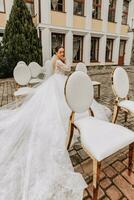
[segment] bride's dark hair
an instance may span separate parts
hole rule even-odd
[[[57,46],[55,49],[55,53],[57,53],[61,47],[62,48],[64,49],[65,48],[61,45]]]

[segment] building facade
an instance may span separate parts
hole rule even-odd
[[[67,58],[74,65],[79,62],[85,62],[86,65],[130,65],[133,40],[133,33],[131,30],[131,25],[134,18],[134,0],[26,0],[29,9],[33,17],[34,22],[39,32],[39,37],[41,38],[43,51],[43,62],[50,58],[54,53],[55,47],[62,44],[65,48],[65,54]],[[11,6],[13,0],[0,0],[0,8],[2,11],[2,2],[8,7],[7,14],[0,11],[0,30],[4,31],[4,24],[8,17]],[[2,14],[6,16],[5,18],[1,18]]]

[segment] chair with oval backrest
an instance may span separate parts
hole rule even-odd
[[[125,123],[127,120],[127,115],[129,114],[134,115],[134,101],[129,100],[128,94],[129,90],[129,79],[126,71],[121,67],[117,67],[114,71],[113,73],[112,80],[112,85],[113,91],[116,97],[114,108],[114,110],[112,122],[114,123],[116,122],[119,111],[120,110],[124,111],[125,113]]]
[[[76,67],[76,71],[81,71],[85,73],[87,73],[87,68],[85,64],[81,62],[77,64]]]
[[[101,165],[101,161],[106,158],[120,150],[129,145],[129,154],[128,173],[130,176],[132,169],[132,158],[134,146],[134,133],[130,130],[119,125],[104,121],[96,119],[95,117],[89,116],[75,120],[75,113],[83,113],[86,111],[91,111],[90,107],[92,103],[93,99],[93,89],[92,82],[88,75],[82,72],[78,71],[70,75],[66,82],[65,87],[65,95],[66,101],[72,112],[70,116],[69,127],[69,131],[67,143],[67,148],[68,150],[73,136],[74,128],[76,128],[80,134],[81,144],[84,149],[93,160],[93,200],[97,200],[99,179]]]
[[[28,94],[33,92],[35,90],[32,88],[27,87],[28,84],[31,78],[31,74],[29,69],[25,63],[18,63],[14,69],[13,74],[15,80],[18,85],[18,87],[17,91],[14,92],[14,95],[16,99],[16,104],[19,97],[28,95]]]
[[[87,74],[87,68],[85,64],[81,62],[77,64],[76,67],[76,71],[81,71]],[[100,98],[101,84],[100,82],[96,81],[92,81],[92,83],[94,87],[98,87],[98,98]]]
[[[42,68],[39,64],[35,62],[31,62],[28,66],[30,70],[31,74],[31,81],[30,79],[29,84],[33,85],[34,84],[41,83],[42,81],[43,80],[38,78],[38,77],[42,72]]]
[[[19,61],[17,64],[17,65],[21,64],[25,64],[25,65],[27,64],[23,61]]]

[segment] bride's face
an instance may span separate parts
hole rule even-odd
[[[58,58],[62,60],[64,57],[64,48],[60,48],[56,54]]]

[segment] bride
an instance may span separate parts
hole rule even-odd
[[[7,109],[2,107],[0,111],[0,200],[78,200],[82,200],[84,190],[87,186],[83,178],[79,173],[75,173],[72,166],[66,147],[67,130],[70,111],[64,99],[64,84],[66,80],[64,73],[71,70],[64,57],[64,50],[61,46],[56,49],[56,55],[53,57],[52,62],[55,73],[46,81],[39,86],[34,94],[25,98],[20,107],[16,109]],[[92,108],[96,112],[96,117],[106,120],[109,113],[108,109],[94,101]]]

